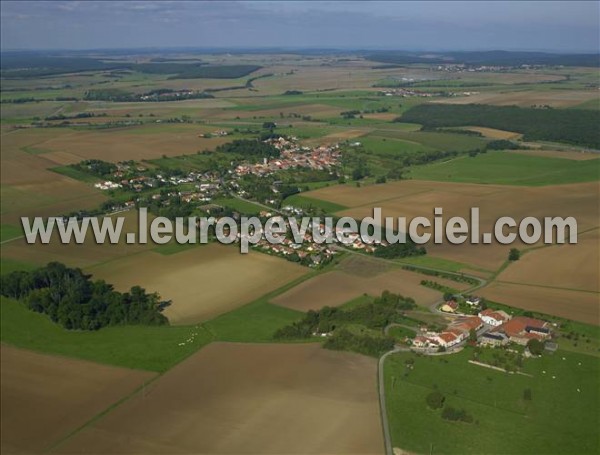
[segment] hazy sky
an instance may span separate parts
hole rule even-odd
[[[495,2],[486,1],[366,2],[330,2],[308,1],[257,2],[99,1],[9,1],[1,0],[1,49],[59,48],[66,49],[154,47],[313,47],[404,49],[408,50],[491,49],[526,50],[599,51],[599,1],[582,2],[566,1],[517,1]]]

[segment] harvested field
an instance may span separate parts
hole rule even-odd
[[[499,275],[498,280],[508,282],[532,284],[536,285],[558,287],[567,289],[600,292],[600,231],[596,230],[579,235],[577,244],[556,245],[538,249],[527,253],[518,261],[511,265]]]
[[[43,153],[48,151],[41,145],[46,141],[61,137],[65,133],[54,130],[23,129],[9,132],[3,132],[1,136],[2,157],[1,178],[2,217],[4,223],[17,223],[21,216],[54,216],[70,212],[76,209],[83,209],[96,207],[107,198],[86,184],[52,172],[47,169],[56,165],[56,163],[43,157]]]
[[[363,118],[368,119],[382,120],[387,121],[391,121],[398,117],[398,114],[391,112],[383,112],[379,113],[365,114],[364,113]]]
[[[507,140],[516,139],[522,136],[522,134],[508,131],[500,130],[492,128],[471,126],[468,126],[460,129],[481,133],[485,137],[493,139],[502,139]]]
[[[1,355],[1,450],[2,454],[38,453],[57,442],[107,408],[129,394],[154,376],[153,373],[101,365],[85,361],[40,354],[3,345],[0,349]]]
[[[147,395],[138,394],[103,418],[74,436],[54,453],[162,453],[179,454],[200,453],[223,454],[257,453],[266,454],[361,454],[382,453],[383,445],[376,385],[377,360],[354,354],[324,350],[318,344],[286,345],[213,343],[174,368],[148,387]]]
[[[182,131],[181,126],[177,125],[177,129],[172,132],[167,128],[162,127],[154,133],[137,134],[135,128],[123,128],[98,131],[79,131],[71,134],[50,139],[38,145],[50,152],[57,152],[66,153],[81,160],[88,159],[101,159],[106,161],[139,160],[159,158],[164,155],[173,156],[195,153],[202,150],[213,150],[216,146],[231,141],[229,137],[218,137],[207,139],[198,137],[200,130],[194,126],[190,126]]]
[[[175,254],[165,256],[149,251],[115,260],[87,269],[93,275],[115,285],[118,290],[127,290],[134,285],[139,285],[150,291],[157,292],[165,299],[172,300],[172,304],[164,312],[172,324],[189,324],[206,320],[250,302],[265,294],[306,273],[308,269],[285,260],[256,252],[244,255],[240,254],[238,248],[214,244],[195,247]]]
[[[92,265],[139,253],[155,246],[154,244],[127,244],[125,238],[126,233],[131,232],[138,233],[138,219],[135,210],[117,214],[112,217],[120,216],[124,217],[123,234],[118,244],[105,243],[97,245],[90,228],[83,244],[72,242],[68,244],[62,244],[58,234],[55,229],[49,244],[42,244],[38,241],[34,244],[28,244],[24,238],[14,240],[2,246],[2,257],[22,261],[41,266],[52,261],[58,261],[73,267],[88,267]],[[150,215],[149,220],[154,219]]]
[[[493,232],[492,227],[499,216],[509,216],[519,220],[529,216],[539,217],[552,216],[572,216],[577,219],[579,233],[598,226],[600,217],[598,205],[599,186],[597,182],[539,187],[526,187],[435,182],[410,180],[379,185],[366,186],[359,188],[349,185],[338,185],[304,193],[307,197],[322,199],[354,208],[338,212],[338,216],[349,216],[359,219],[373,214],[373,207],[382,207],[383,216],[406,216],[408,221],[417,216],[433,217],[434,207],[442,207],[445,221],[452,216],[461,216],[469,219],[470,207],[480,207],[481,232]],[[445,242],[439,245],[433,244],[426,245],[428,252],[435,256],[468,264],[488,270],[496,270],[506,260],[510,247],[523,248],[525,244],[504,245],[493,243],[489,245],[467,243],[456,245]]]
[[[379,296],[383,290],[387,290],[414,298],[417,303],[422,306],[433,304],[442,297],[440,292],[430,289],[419,284],[423,280],[432,280],[441,284],[458,289],[466,289],[465,284],[436,277],[431,277],[421,274],[404,270],[396,269],[368,277],[337,271],[328,272],[317,276],[296,286],[288,291],[274,298],[271,302],[288,308],[301,311],[318,310],[325,306],[337,306],[349,301],[366,293],[373,296]]]
[[[505,304],[510,306],[557,316],[590,324],[600,325],[600,308],[598,304],[600,297],[600,293],[567,290],[558,288],[506,283],[502,282],[495,282],[478,291],[480,295],[490,300]]]

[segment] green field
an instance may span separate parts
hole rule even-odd
[[[295,194],[285,199],[282,206],[289,205],[306,209],[321,209],[327,213],[333,213],[341,211],[348,208],[342,205],[327,201],[306,197],[300,194]]]
[[[412,179],[458,182],[535,186],[574,183],[600,180],[600,159],[581,161],[513,154],[500,151],[490,152],[473,157],[463,156],[447,161],[420,166],[412,168],[409,175]]]
[[[471,355],[471,348],[457,354],[437,357],[419,357],[411,353],[396,353],[385,362],[385,376],[386,397],[393,445],[416,453],[454,453],[458,454],[505,453],[517,454],[548,453],[580,454],[587,453],[598,453],[600,446],[597,430],[600,424],[599,399],[600,364],[597,358],[563,351],[537,359],[526,359],[524,371],[534,377],[504,373],[467,363]],[[442,419],[439,411],[427,407],[425,397],[435,389],[445,395],[446,405],[464,409],[475,419],[473,423],[450,422]],[[523,400],[524,389],[531,389],[532,401]],[[407,359],[414,359],[414,369],[408,369],[404,364]]]
[[[100,179],[89,174],[81,171],[70,166],[60,166],[56,167],[50,168],[50,170],[59,174],[84,182],[88,183],[92,183],[99,182]]]
[[[240,199],[233,197],[230,198],[224,198],[216,199],[212,202],[215,204],[220,205],[247,215],[258,215],[262,211],[267,210],[261,206],[245,200]]]
[[[358,139],[363,147],[367,152],[371,152],[377,155],[388,156],[394,156],[422,152],[434,150],[432,147],[428,147],[416,142],[370,135]]]
[[[13,225],[6,224],[2,224],[0,227],[0,241],[3,242],[11,239],[18,238],[23,236],[23,232],[21,227]]]
[[[465,151],[482,148],[486,145],[487,140],[478,136],[463,134],[456,134],[444,132],[416,131],[406,131],[402,129],[394,130],[392,123],[391,126],[373,131],[373,134],[383,137],[392,138],[418,143],[425,147],[445,151]]]
[[[7,274],[12,272],[21,270],[26,271],[30,271],[39,267],[29,263],[8,258],[0,258],[0,274]]]
[[[0,302],[1,316],[1,338],[2,342],[26,349],[84,359],[119,366],[160,372],[165,371],[211,341],[211,335],[201,327],[141,326],[120,326],[108,327],[95,331],[68,331],[48,319],[45,315],[32,312],[20,303],[3,297]],[[192,342],[179,347],[179,343],[185,343],[193,333],[197,333]]]
[[[431,255],[424,255],[422,256],[407,257],[399,260],[397,262],[405,264],[420,266],[451,272],[458,272],[468,270],[474,270],[492,272],[472,266],[471,265],[442,258],[430,256]]]
[[[218,317],[204,324],[205,327],[215,335],[215,339],[220,341],[241,342],[273,342],[273,335],[278,329],[296,321],[302,317],[302,313],[286,308],[269,303],[263,298]]]

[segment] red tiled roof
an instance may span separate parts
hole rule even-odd
[[[447,343],[455,340],[457,337],[454,333],[448,332],[444,332],[440,334],[439,337],[441,339]]]
[[[523,332],[527,326],[539,328],[545,328],[547,324],[545,321],[535,319],[521,316],[517,316],[502,325],[502,329],[507,335],[512,336],[517,336]]]

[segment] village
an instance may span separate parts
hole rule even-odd
[[[264,158],[263,163],[249,164],[240,164],[235,169],[235,175],[240,176],[251,174],[261,176],[271,175],[278,171],[299,168],[304,168],[316,170],[330,170],[337,166],[341,157],[341,153],[339,144],[335,144],[330,146],[324,145],[314,148],[300,145],[296,137],[287,138],[281,137],[266,140],[265,142],[270,144],[280,151],[280,157],[270,159]]]
[[[102,168],[102,175],[112,178],[94,184],[95,188],[116,195],[122,193],[131,194],[131,199],[123,202],[114,202],[108,209],[112,213],[128,210],[145,203],[157,207],[190,206],[181,211],[186,213],[195,210],[214,216],[218,220],[221,216],[230,215],[239,221],[242,215],[251,215],[237,210],[226,210],[218,201],[232,197],[252,203],[257,202],[270,210],[261,210],[257,216],[263,221],[277,215],[288,215],[280,220],[290,232],[289,217],[300,217],[307,214],[305,209],[288,204],[284,205],[277,198],[279,191],[276,181],[271,189],[274,198],[263,201],[252,201],[241,182],[245,176],[252,175],[262,177],[274,175],[280,171],[303,168],[320,171],[333,171],[338,164],[342,153],[338,144],[309,147],[300,145],[296,137],[275,137],[263,141],[281,151],[279,157],[269,159],[265,158],[259,163],[241,163],[224,175],[211,171],[204,172],[192,171],[184,172],[155,170],[135,162],[119,162],[114,165],[98,161],[79,163],[79,168],[98,175],[98,169]],[[312,223],[300,244],[283,235],[279,243],[270,243],[264,238],[253,247],[261,252],[278,256],[311,267],[319,267],[329,263],[340,248],[339,236],[344,235],[346,248],[372,253],[380,246],[387,246],[385,239],[372,244],[363,242],[358,232],[351,232],[335,228],[329,232],[322,223],[317,230],[322,236],[330,236],[331,240],[327,243],[317,242],[312,238]],[[228,132],[219,130],[211,134],[224,137]]]
[[[452,92],[442,91],[434,92],[422,91],[414,89],[402,88],[391,88],[379,91],[378,93],[382,96],[393,96],[405,98],[419,97],[423,98],[440,97],[449,97],[470,96],[479,94],[479,92],[474,91]]]

